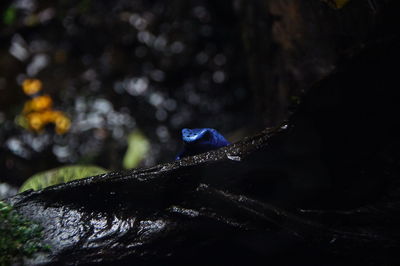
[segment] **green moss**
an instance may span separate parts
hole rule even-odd
[[[42,230],[40,226],[23,218],[9,205],[1,201],[0,202],[0,266],[9,265],[13,262],[21,262],[24,257],[30,257],[37,252],[42,251],[49,251],[49,246],[41,244]]]

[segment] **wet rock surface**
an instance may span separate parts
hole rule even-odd
[[[28,191],[8,199],[19,213],[40,223],[44,228],[44,241],[51,246],[51,252],[28,260],[27,264],[74,264],[189,265],[217,264],[222,265],[265,265],[266,261],[273,265],[394,265],[399,256],[395,256],[400,247],[399,210],[399,128],[397,97],[397,69],[390,67],[399,60],[398,39],[367,46],[362,53],[342,64],[335,73],[318,83],[305,95],[304,100],[287,123],[221,149],[150,168],[106,174],[51,187],[37,192]]]

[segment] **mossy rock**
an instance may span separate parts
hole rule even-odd
[[[16,263],[21,264],[24,257],[31,257],[36,253],[42,251],[48,251],[50,247],[41,243],[42,233],[42,229],[39,225],[27,220],[21,216],[9,205],[0,200],[0,266],[9,265]]]
[[[20,187],[19,192],[25,191],[29,189],[38,190],[54,185],[71,181],[101,174],[108,172],[107,170],[97,166],[89,165],[72,165],[53,169],[38,173],[29,178],[24,184]]]

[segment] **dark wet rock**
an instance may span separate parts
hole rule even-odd
[[[396,254],[400,247],[400,210],[399,171],[400,153],[397,87],[398,82],[397,69],[391,66],[400,60],[399,42],[397,39],[369,46],[359,55],[343,63],[335,73],[317,84],[305,96],[303,102],[287,123],[221,149],[146,169],[110,173],[48,188],[37,192],[29,191],[7,199],[19,213],[41,224],[44,228],[44,240],[52,247],[51,253],[38,256],[27,263],[34,264],[81,264],[180,265],[265,265],[266,260],[272,265],[392,265],[400,262]]]

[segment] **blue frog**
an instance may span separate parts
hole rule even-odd
[[[180,152],[176,158],[177,161],[184,157],[194,155],[212,150],[229,145],[230,144],[217,130],[210,128],[206,128],[190,129],[184,128],[186,129],[182,129],[182,139],[184,143],[184,148],[182,152]]]

